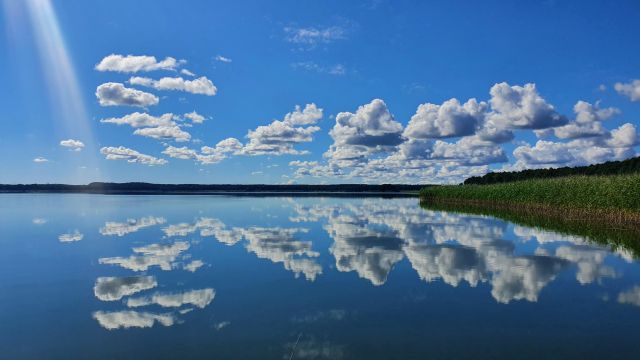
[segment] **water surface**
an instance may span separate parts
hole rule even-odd
[[[421,209],[416,199],[239,197],[209,196],[23,195],[0,195],[0,354],[6,359],[176,359],[460,359],[586,358],[633,359],[640,349],[640,266],[629,251],[592,243],[584,238],[516,225],[493,217]]]

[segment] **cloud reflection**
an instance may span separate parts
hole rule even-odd
[[[199,308],[203,308],[210,304],[215,296],[215,290],[211,288],[206,288],[199,290],[192,290],[181,293],[155,293],[150,296],[133,298],[129,298],[126,303],[128,307],[138,307],[156,304],[162,307],[180,307],[184,305],[192,305]]]
[[[106,329],[111,330],[123,328],[151,328],[156,322],[164,326],[171,326],[177,322],[177,318],[172,314],[156,314],[148,312],[140,312],[128,310],[120,311],[109,312],[97,311],[93,313],[93,318],[96,319],[101,326]]]
[[[608,251],[600,248],[585,245],[583,239],[519,226],[515,226],[514,233],[522,241],[535,241],[542,245],[556,247],[555,253],[550,254],[545,249],[533,254],[520,254],[516,252],[516,242],[505,240],[509,223],[489,217],[424,210],[398,201],[388,202],[366,199],[360,204],[316,204],[308,207],[293,202],[294,213],[289,220],[298,223],[324,221],[324,228],[334,241],[329,252],[334,256],[337,270],[347,272],[352,271],[377,286],[384,284],[394,265],[406,257],[420,278],[426,282],[441,281],[456,288],[462,281],[474,287],[481,283],[491,284],[491,294],[500,304],[516,300],[537,301],[540,291],[571,263],[577,266],[576,278],[582,285],[616,275],[612,268],[602,264]]]
[[[115,236],[122,237],[130,233],[136,232],[144,228],[151,227],[157,225],[164,224],[167,220],[161,217],[155,217],[149,216],[138,219],[129,219],[125,222],[112,222],[114,221],[106,222],[105,224],[99,231],[101,235],[108,236]]]
[[[94,293],[97,298],[103,301],[114,301],[122,299],[123,297],[156,287],[157,283],[155,277],[151,276],[131,276],[129,277],[98,277],[94,286]]]
[[[180,255],[190,247],[189,243],[185,241],[168,244],[153,244],[141,247],[133,248],[133,253],[139,254],[126,257],[117,257],[99,258],[99,264],[116,265],[120,267],[138,272],[147,270],[151,267],[157,266],[161,269],[167,271],[171,270],[177,266],[177,260]]]

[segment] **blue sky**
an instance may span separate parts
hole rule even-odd
[[[363,182],[450,183],[489,171],[585,164],[632,157],[638,150],[637,122],[640,116],[640,83],[638,29],[640,2],[620,1],[614,6],[604,1],[273,1],[70,1],[2,0],[0,50],[1,183],[121,181],[142,181],[172,183],[316,183]]]

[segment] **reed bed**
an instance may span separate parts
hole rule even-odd
[[[599,215],[608,214],[630,219],[640,219],[640,174],[598,176],[573,176],[545,179],[534,179],[486,185],[458,185],[436,186],[424,188],[420,191],[420,197],[422,201],[440,201],[469,202],[497,204],[509,204],[513,206],[540,207],[539,211],[547,211],[551,208],[560,209],[564,211],[571,210],[584,214],[584,210]]]

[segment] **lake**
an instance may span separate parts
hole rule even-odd
[[[510,223],[493,217],[422,209],[416,199],[303,197],[161,196],[124,196],[44,194],[0,195],[0,354],[7,359],[447,359],[603,358],[632,359],[640,352],[640,267],[630,250],[592,243],[584,238]]]

